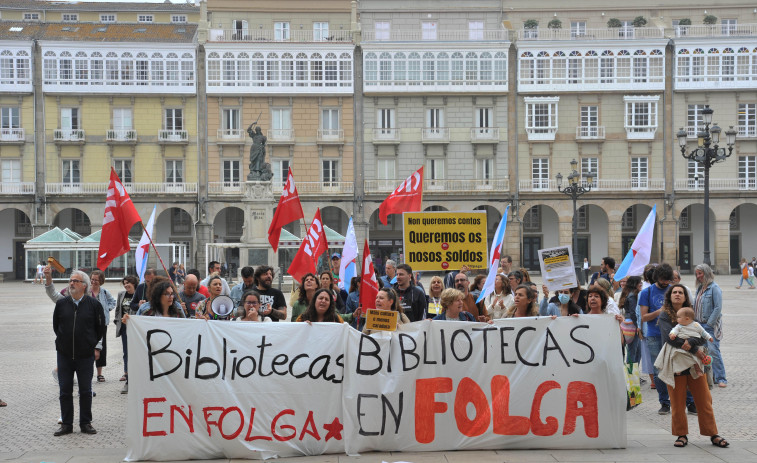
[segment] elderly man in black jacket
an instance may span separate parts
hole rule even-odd
[[[73,402],[73,380],[76,373],[79,389],[79,401],[80,411],[79,424],[82,433],[96,434],[96,430],[92,427],[92,395],[91,386],[94,360],[100,356],[101,340],[105,331],[105,322],[103,309],[99,301],[87,294],[90,284],[90,278],[85,272],[75,271],[70,276],[67,295],[56,302],[53,317],[53,327],[56,334],[56,344],[62,426],[53,435],[58,436],[72,433],[74,409]]]

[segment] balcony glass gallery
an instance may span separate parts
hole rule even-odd
[[[222,53],[213,51],[207,54],[207,79],[209,87],[333,87],[352,88],[352,54],[347,52],[313,52],[285,53],[271,52],[267,53],[229,52]]]
[[[133,52],[99,51],[62,51],[48,50],[43,53],[43,85],[112,86],[194,86],[195,82],[194,70],[195,62],[194,54],[189,52]]]
[[[470,86],[490,86],[507,87],[507,54],[503,52],[485,51],[481,52],[467,51],[436,52],[428,51],[415,51],[413,52],[369,52],[365,54],[365,87],[375,89],[384,86],[402,87],[407,86],[419,87]]]
[[[519,58],[519,81],[520,85],[598,84],[655,83],[664,83],[664,53],[661,49],[643,50],[608,50],[599,49],[593,50],[524,51]]]

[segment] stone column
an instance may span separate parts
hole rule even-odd
[[[277,255],[273,251],[268,240],[268,228],[273,218],[273,211],[275,206],[272,185],[272,181],[247,181],[245,187],[242,202],[242,207],[245,212],[245,222],[241,241],[253,247],[247,248],[246,265],[252,266],[269,265],[277,269],[278,265]]]
[[[621,223],[618,221],[608,221],[608,251],[607,256],[612,257],[616,260],[616,270],[625,256],[622,253],[622,232]]]
[[[717,273],[726,275],[730,273],[730,217],[723,220],[716,220],[714,230],[711,230],[711,238],[710,236],[712,254],[711,255],[712,267]]]
[[[678,226],[673,210],[670,210],[664,219],[659,221],[659,228],[658,228],[660,236],[659,240],[662,246],[661,255],[659,262],[666,262],[675,268],[678,268],[679,264],[677,260],[678,231]]]

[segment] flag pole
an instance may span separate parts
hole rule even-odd
[[[171,286],[174,290],[176,297],[175,295],[174,303],[179,297],[179,292],[164,263],[152,239],[143,222],[140,220],[143,231],[147,237],[158,258],[160,263],[166,274],[170,282]],[[181,303],[179,303],[179,307],[181,308],[186,318],[189,314],[181,307]]]

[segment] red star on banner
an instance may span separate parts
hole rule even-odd
[[[342,440],[342,436],[341,433],[343,429],[343,425],[340,422],[338,416],[330,423],[324,424],[323,427],[328,432],[325,437],[325,441],[327,441],[332,437],[338,440]]]
[[[149,243],[148,243],[144,245],[139,248],[143,249],[145,254],[147,254],[149,250]]]

